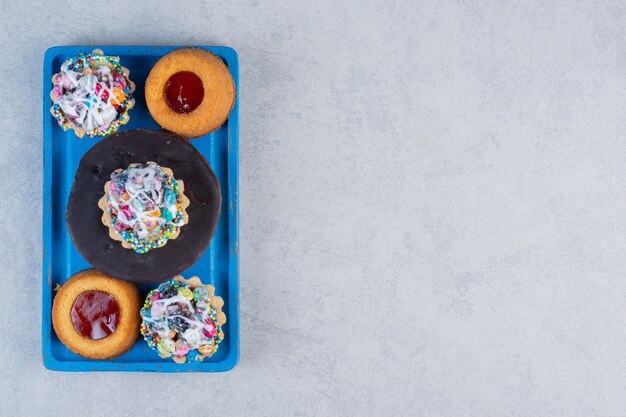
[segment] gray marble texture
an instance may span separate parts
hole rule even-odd
[[[626,142],[626,3],[619,1],[375,1],[363,0],[176,2],[150,1],[99,3],[0,0],[0,233],[0,334],[0,416],[120,416],[161,415],[212,416],[626,416]],[[65,44],[224,44],[239,50],[241,65],[241,213],[241,361],[227,374],[58,373],[45,370],[41,360],[40,319],[41,312],[42,60],[48,46]]]

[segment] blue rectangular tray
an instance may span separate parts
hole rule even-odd
[[[130,122],[120,130],[140,128],[160,129],[149,113],[144,99],[144,84],[150,70],[155,62],[163,55],[179,47],[171,46],[60,46],[47,49],[44,60],[43,98],[44,140],[43,231],[43,268],[42,349],[44,365],[49,369],[63,371],[96,371],[217,372],[230,370],[237,364],[239,356],[239,269],[238,246],[238,176],[239,78],[238,56],[234,49],[226,47],[201,47],[213,52],[224,60],[233,75],[238,96],[227,122],[218,130],[190,141],[207,159],[219,179],[223,198],[218,226],[210,246],[198,262],[181,274],[187,278],[197,274],[204,283],[211,283],[225,302],[223,310],[228,315],[224,328],[225,337],[216,353],[202,362],[177,364],[171,359],[161,359],[141,337],[130,351],[119,357],[107,360],[92,360],[73,353],[60,342],[52,328],[51,307],[56,285],[64,282],[76,272],[91,267],[80,255],[72,242],[65,225],[66,206],[77,166],[84,153],[97,141],[107,139],[77,138],[72,130],[64,132],[50,114],[51,99],[48,94],[52,88],[51,78],[64,61],[82,52],[90,52],[98,47],[108,55],[120,56],[122,65],[130,69],[130,79],[136,83],[136,105],[130,112]],[[157,284],[139,285],[144,294]]]

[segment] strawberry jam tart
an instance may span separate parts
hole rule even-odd
[[[209,51],[199,48],[181,48],[164,55],[152,68],[146,81],[145,90],[146,103],[150,113],[157,123],[165,129],[179,134],[187,138],[195,138],[217,129],[226,121],[235,102],[236,94],[234,80],[224,61]]]
[[[226,316],[221,310],[224,303],[222,298],[215,295],[213,286],[202,284],[198,277],[193,277],[186,281],[182,276],[178,276],[171,280],[163,283],[156,289],[150,291],[140,312],[142,322],[140,331],[150,347],[158,352],[161,357],[166,358],[170,357],[177,363],[200,361],[212,356],[218,349],[219,345],[224,338],[222,327],[226,322]]]
[[[57,293],[53,303],[52,314],[53,327],[61,342],[73,352],[85,357],[96,359],[105,359],[119,356],[130,349],[139,336],[140,318],[139,313],[141,298],[138,288],[135,284],[117,280],[95,269],[88,269],[76,273],[61,286],[57,288]]]
[[[104,55],[101,50],[97,49],[91,53],[79,55],[68,60],[63,63],[59,72],[52,77],[53,88],[50,94],[53,104],[50,110],[59,125],[65,130],[73,129],[78,137],[89,136],[105,136],[118,130],[120,126],[126,124],[129,119],[128,111],[134,106],[135,102],[132,94],[135,89],[135,85],[129,78],[129,70],[121,65],[119,57]]]

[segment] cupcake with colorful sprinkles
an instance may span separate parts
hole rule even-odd
[[[158,352],[161,357],[165,358],[172,357],[175,362],[182,363],[201,361],[206,357],[210,357],[217,351],[219,344],[224,338],[222,327],[226,322],[226,316],[221,310],[224,303],[221,297],[214,295],[214,287],[210,285],[203,285],[197,276],[186,280],[180,275],[162,284],[156,289],[150,291],[140,312],[142,320],[141,333],[150,347]]]
[[[179,234],[181,227],[188,223],[188,217],[186,210],[190,202],[184,194],[184,184],[182,180],[176,180],[172,171],[153,162],[147,162],[146,164],[134,163],[130,164],[126,170],[119,169],[111,174],[111,180],[105,183],[104,196],[99,200],[98,205],[103,212],[102,219],[103,224],[109,228],[109,236],[113,239],[121,242],[123,247],[142,254],[154,249],[162,247],[171,239],[175,239]]]
[[[59,72],[52,77],[53,88],[50,94],[53,104],[50,110],[55,119],[64,130],[71,129],[81,138],[86,135],[91,137],[108,135],[116,131],[129,120],[128,111],[136,104],[132,94],[135,89],[135,84],[129,80],[129,70],[121,65],[119,57],[104,55],[101,50],[97,49],[88,54],[82,53],[64,62]]]

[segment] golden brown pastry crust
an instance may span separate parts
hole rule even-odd
[[[138,287],[134,284],[113,278],[95,269],[86,269],[75,274],[59,288],[53,303],[52,314],[53,326],[58,337],[71,351],[85,357],[95,359],[106,359],[118,356],[131,349],[138,337],[141,320],[139,313],[141,306],[142,300]],[[120,318],[116,330],[110,335],[102,339],[94,340],[83,337],[74,328],[70,313],[76,298],[82,293],[91,290],[99,290],[110,294],[118,301]]]
[[[196,48],[185,48],[175,50],[163,56],[153,67],[146,81],[145,90],[146,103],[152,116],[159,125],[166,129],[188,138],[198,137],[217,129],[226,121],[234,104],[236,95],[234,80],[227,67],[221,59],[207,50]],[[202,81],[204,89],[204,97],[202,103],[194,110],[188,113],[179,113],[170,108],[165,99],[164,94],[165,86],[170,76],[182,71],[194,72]]]

